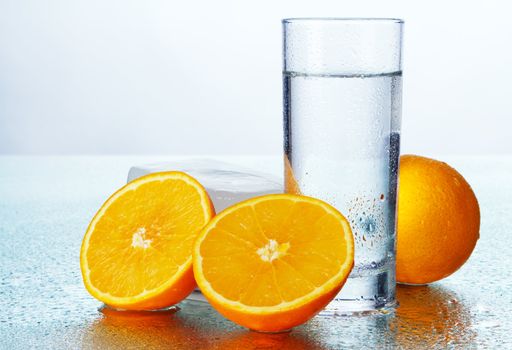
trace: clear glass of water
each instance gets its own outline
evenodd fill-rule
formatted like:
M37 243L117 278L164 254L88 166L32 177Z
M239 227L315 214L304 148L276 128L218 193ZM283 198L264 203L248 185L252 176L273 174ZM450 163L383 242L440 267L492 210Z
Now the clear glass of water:
M400 136L402 75L401 64L401 46L403 21L397 19L313 18L283 19L284 59L283 80L284 102L284 139L286 191L319 198L336 207L349 220L355 239L355 266L340 294L328 305L323 314L347 314L395 306L395 274L396 202Z

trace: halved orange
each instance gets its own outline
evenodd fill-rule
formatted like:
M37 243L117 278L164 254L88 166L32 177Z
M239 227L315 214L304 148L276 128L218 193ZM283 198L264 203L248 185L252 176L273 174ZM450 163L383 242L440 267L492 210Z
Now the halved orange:
M81 249L80 263L84 283L87 289L93 296L106 304L116 308L136 310L147 310L164 308L175 304L190 294L196 285L193 277L191 253L194 241L202 229L214 215L213 205L205 189L194 179L185 173L177 172L163 172L147 175L129 183L112 195L103 205L92 220L86 232Z
M234 322L254 330L273 332L287 330L308 320L326 306L338 293L348 277L354 262L354 246L352 233L349 224L343 215L327 203L310 197L288 194L276 194L253 198L230 207L219 214L203 229L194 246L193 257L194 275L201 290L210 303L223 315Z

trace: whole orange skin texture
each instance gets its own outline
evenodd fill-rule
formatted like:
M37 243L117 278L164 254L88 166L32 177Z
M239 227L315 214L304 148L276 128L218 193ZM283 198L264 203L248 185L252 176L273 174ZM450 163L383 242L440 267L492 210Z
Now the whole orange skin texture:
M400 172L398 202L397 244L396 278L398 282L412 284L426 284L440 280L452 274L464 264L471 254L479 237L480 219L479 205L475 195L468 183L457 171L445 163L425 157L410 155L403 155L400 159Z

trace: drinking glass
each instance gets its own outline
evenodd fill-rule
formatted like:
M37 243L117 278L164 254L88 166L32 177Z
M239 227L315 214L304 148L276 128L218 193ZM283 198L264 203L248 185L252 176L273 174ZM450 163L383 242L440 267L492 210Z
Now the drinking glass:
M401 64L401 45L403 21L399 19L313 18L283 19L283 61L285 186L286 192L297 193L322 199L337 208L350 222L355 242L355 265L343 289L322 314L344 314L395 306L395 270L396 206L400 135L402 75Z

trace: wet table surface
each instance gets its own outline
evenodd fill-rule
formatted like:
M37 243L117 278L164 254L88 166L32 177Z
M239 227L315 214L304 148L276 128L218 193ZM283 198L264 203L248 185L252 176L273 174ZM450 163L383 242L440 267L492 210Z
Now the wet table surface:
M512 178L512 157L442 157L461 172L471 184L480 202L482 218L480 239L471 258L459 271L444 280L429 286L417 287L398 286L397 294L400 305L395 312L336 318L317 317L288 333L271 335L248 331L226 320L207 304L195 301L181 302L178 311L130 313L101 309L101 304L88 295L82 284L79 266L79 250L82 237L89 221L107 196L125 183L129 165L174 159L170 157L4 157L0 161L0 349L40 348L45 349L128 349L151 348L182 349L259 349L430 348L512 348ZM281 157L216 157L221 160L233 162L278 175L281 171Z

